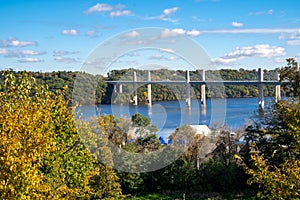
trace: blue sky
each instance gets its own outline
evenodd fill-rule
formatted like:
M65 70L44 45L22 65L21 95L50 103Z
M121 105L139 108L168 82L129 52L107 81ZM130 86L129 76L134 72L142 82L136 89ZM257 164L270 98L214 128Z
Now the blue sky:
M120 33L134 29L148 27L158 27L166 30L166 37L186 36L190 37L206 51L217 68L226 68L237 69L242 68L251 69L260 67L270 69L285 66L285 59L289 57L300 58L300 1L282 0L164 0L157 1L151 0L112 1L80 0L0 0L0 69L12 68L20 70L47 71L70 70L75 71L80 70L87 57L102 42ZM149 51L139 58L140 53L128 55L127 62L116 62L125 68L134 64L141 65L142 60L148 59L153 63L160 62L167 65L178 67L180 61L171 52Z

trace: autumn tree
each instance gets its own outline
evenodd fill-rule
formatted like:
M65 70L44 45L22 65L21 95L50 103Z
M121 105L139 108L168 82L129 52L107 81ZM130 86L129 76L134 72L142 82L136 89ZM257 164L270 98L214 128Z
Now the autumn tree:
M274 105L274 107L265 118L263 124L249 127L245 138L250 147L250 154L251 158L247 165L247 172L252 176L248 181L249 184L256 184L259 188L258 197L264 199L297 199L300 195L300 160L300 109L300 101L282 101Z
M56 94L48 91L46 86L39 85L24 72L17 74L8 71L3 73L1 77L4 81L4 85L1 86L0 95L0 199L72 199L81 198L85 199L94 198L100 198L102 199L120 196L121 192L120 187L117 182L118 179L112 169L105 167L85 148L78 135L71 110L67 107L68 102L64 101L63 93ZM107 179L111 182L106 183Z

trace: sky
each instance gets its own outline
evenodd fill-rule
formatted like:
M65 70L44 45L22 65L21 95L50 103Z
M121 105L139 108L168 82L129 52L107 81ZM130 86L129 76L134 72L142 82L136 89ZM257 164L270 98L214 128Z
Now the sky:
M187 37L199 45L208 55L212 64L218 68L241 69L255 69L259 68L272 69L286 65L285 59L292 57L300 60L300 1L289 0L157 0L105 0L101 1L93 0L0 0L0 69L11 68L17 70L43 71L76 71L80 70L94 50L106 41L122 33L131 39L137 41L140 34L138 30L151 27L159 28L161 32L159 37L167 38L174 42L176 37L182 36ZM132 51L120 58L115 58L114 67L121 68L138 67L142 65L153 64L167 65L177 69L184 65L174 49L161 49L139 51L141 52ZM194 48L190 48L191 53Z

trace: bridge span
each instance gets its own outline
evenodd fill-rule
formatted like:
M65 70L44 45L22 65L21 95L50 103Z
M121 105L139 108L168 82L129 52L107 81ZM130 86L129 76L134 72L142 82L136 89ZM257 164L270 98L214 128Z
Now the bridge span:
M132 84L134 88L134 97L133 99L134 105L138 105L137 90L137 85L147 85L148 98L147 96L148 106L152 106L152 99L151 84L161 84L166 85L164 84L186 85L186 103L188 108L191 104L191 98L190 89L191 85L200 85L201 89L201 102L203 106L206 106L206 90L205 86L222 85L226 86L227 85L244 85L248 86L250 85L254 85L258 87L258 104L260 109L263 110L264 108L264 96L263 89L265 85L275 85L275 98L278 102L281 98L280 86L278 69L275 70L274 80L270 81L264 80L263 70L260 67L258 70L258 80L232 81L234 80L215 80L213 81L205 79L205 70L201 70L201 76L199 81L190 81L190 75L188 69L186 72L186 80L176 81L171 80L153 81L151 79L151 73L152 72L148 71L147 81L138 81L137 79L136 72L133 72L133 80L129 81L125 80L109 81L105 81L109 84L113 84L116 92L116 86L119 85L119 92L122 93L122 84Z

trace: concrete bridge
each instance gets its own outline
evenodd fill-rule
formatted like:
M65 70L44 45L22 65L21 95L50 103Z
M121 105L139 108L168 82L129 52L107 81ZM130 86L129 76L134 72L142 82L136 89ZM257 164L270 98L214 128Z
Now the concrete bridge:
M152 99L151 84L172 84L179 85L181 84L186 85L186 103L189 108L191 104L191 100L190 89L191 85L200 85L201 89L201 102L203 106L206 106L206 90L205 86L207 85L211 86L212 85L221 85L219 86L226 85L254 85L258 87L259 94L258 95L258 104L260 109L263 110L264 108L264 96L263 89L265 85L275 85L275 97L277 102L281 99L280 86L278 69L275 70L274 81L268 81L264 80L263 71L260 67L258 70L258 80L236 81L219 80L213 81L205 80L205 70L201 70L201 75L199 81L190 81L190 75L188 69L186 72L186 77L184 81L171 81L167 80L159 81L151 81L151 73L152 72L148 71L147 81L137 81L136 72L133 72L133 80L131 81L122 80L114 81L105 81L109 84L114 84L114 89L116 92L116 86L119 85L119 92L122 93L122 84L132 84L134 89L134 95L133 102L134 100L134 105L138 105L137 89L137 85L142 85L147 84L148 96L147 98L148 102L148 106L152 106Z

